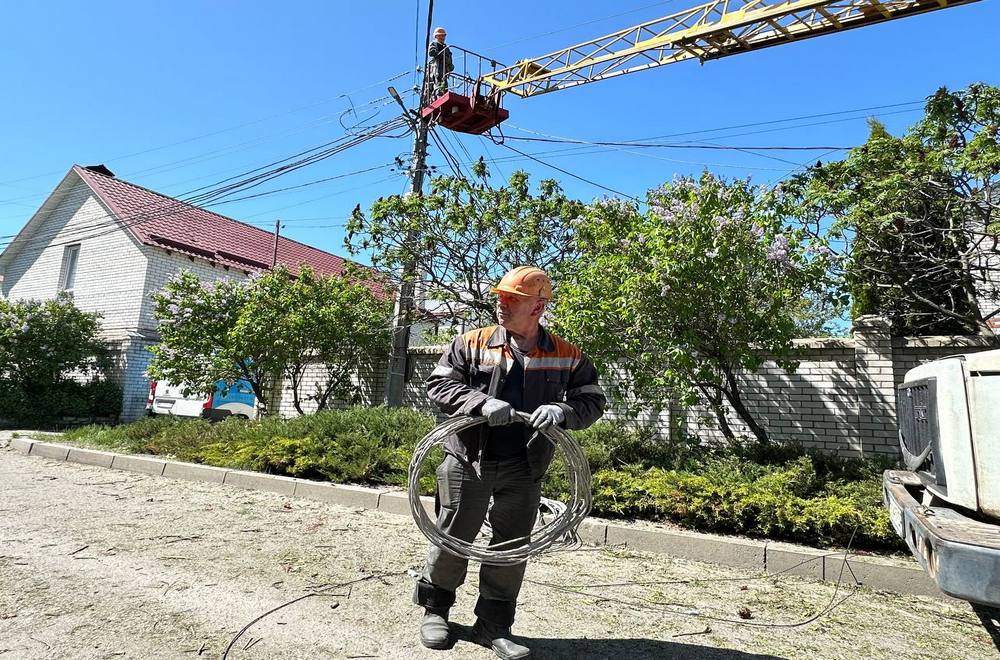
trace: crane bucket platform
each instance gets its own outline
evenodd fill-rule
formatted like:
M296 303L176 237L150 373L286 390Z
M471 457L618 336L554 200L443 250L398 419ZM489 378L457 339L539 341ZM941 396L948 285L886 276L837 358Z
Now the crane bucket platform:
M452 60L458 65L456 69L439 75L441 65L430 60L424 88L420 113L421 117L451 130L473 134L482 134L509 118L509 112L502 107L500 94L481 94L483 76L503 66L496 61L456 46L448 46Z
M509 117L509 112L501 107L494 97L486 97L475 94L468 96L449 91L432 101L421 109L421 116L450 130L473 134L481 134L496 126Z

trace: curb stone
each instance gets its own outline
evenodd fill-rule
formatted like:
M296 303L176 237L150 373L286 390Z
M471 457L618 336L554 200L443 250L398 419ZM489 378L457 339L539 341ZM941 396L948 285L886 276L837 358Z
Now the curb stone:
M903 594L951 599L942 593L921 568L894 565L880 558L849 555L845 566L843 552L836 553L769 542L716 536L676 530L633 528L588 518L579 527L580 538L587 544L624 546L630 549L664 554L680 558L748 569L773 574L787 574L835 583L840 579L843 566L843 582L850 585L856 580L866 587ZM388 491L352 485L335 484L151 458L89 450L19 437L10 441L11 449L27 455L201 482L216 483L277 493L283 495L323 501L349 507L379 510L396 515L410 515L408 497L406 491ZM433 498L423 497L422 502L429 515L433 516Z
M381 492L377 490L354 485L345 485L296 479L292 496L332 503L345 506L368 509L378 509Z
M765 566L765 544L741 539L730 539L676 531L639 529L608 523L606 541L607 545L623 545L631 549L661 553L686 559L709 562L736 567L762 570Z
M390 513L400 515L411 515L408 494L406 491L386 491L381 493L378 503L378 509ZM435 518L434 505L434 497L421 497L421 502L429 517Z
M162 476L166 463L164 460L115 454L111 466L114 469L118 469L148 474L158 476Z

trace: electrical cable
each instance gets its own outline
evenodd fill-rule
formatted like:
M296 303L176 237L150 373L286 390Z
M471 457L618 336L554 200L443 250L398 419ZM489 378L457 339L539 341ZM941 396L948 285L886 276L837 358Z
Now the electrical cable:
M180 159L140 170L124 172L119 176L124 179L129 179L140 175L161 174L179 169L181 165L187 166L196 163L204 162L241 151L270 140L300 132L328 122L330 115L307 123L300 127L281 131ZM14 205L32 208L38 204L19 203L20 200L29 200L47 196L47 192L37 192L0 201L0 205ZM346 125L343 120L345 113L350 113L350 109L340 114L339 121L347 135L358 135L359 121L351 126ZM383 107L393 104L391 100L387 102L387 96L354 107L360 109L379 103ZM195 181L205 177L193 177L180 182ZM377 108L374 113L365 120L370 120L380 113Z
M569 158L586 155L607 154L609 150L670 163L697 166L705 168L711 167L770 172L786 172L788 167L775 167L755 166L729 163L698 161L670 158L650 153L645 153L638 151L632 151L618 147L599 147L597 148L572 148L535 152L536 156L544 156L548 158ZM512 163L531 159L531 158L513 155L495 158L497 162Z
M486 159L494 168L496 172L500 176L502 180L506 181L508 178L507 176L494 157L492 152L489 147L490 141L486 139L481 135L477 135L486 155Z
M263 192L236 198L228 199L208 205L209 206L235 202L247 200L303 188L331 181L384 169L395 165L394 161L380 165L339 175L327 177L283 188L274 189Z
M192 189L178 195L172 198L168 198L158 193L155 194L164 198L154 203L150 203L139 210L144 211L155 206L160 206L164 202L171 204L175 202L181 202L187 204L195 204L201 201L207 201L207 199L201 199L203 195L209 194L203 191L207 191L213 194L224 189L228 189L238 184L230 184L230 186L221 186L221 184L229 182L281 164L298 157L313 154L309 157L317 159L311 162L317 162L322 159L319 155L326 154L324 158L335 154L337 149L344 150L339 147L347 141L349 136L344 136L340 138L278 160L236 175L231 176L211 184ZM390 125L394 127L400 123L398 122L389 122ZM16 235L1 236L0 239L16 236ZM252 180L265 175L257 175ZM351 144L343 147L345 149L354 144ZM250 180L244 180L244 184L250 181ZM101 214L101 217L106 217L106 214ZM331 151L322 151L326 149ZM319 152L317 155L313 152ZM69 194L69 190L68 192L62 194ZM196 195L193 193L201 193Z
M343 594L333 594L325 593L331 590L349 586L371 580L408 575L406 571L389 573L375 574L314 590L301 596L288 601L268 611L253 619L237 632L221 654L221 660L227 660L229 654L238 639L253 625L271 614L298 602L314 596L335 596Z
M551 514L551 518L540 517L530 535L486 546L476 541L468 542L444 533L428 515L422 504L420 493L420 479L423 465L431 449L445 442L449 436L485 423L485 418L462 415L450 418L433 429L416 445L409 467L408 491L411 514L421 532L437 547L456 556L495 566L513 566L552 548L576 548L581 543L575 531L591 509L592 497L592 485L589 464L581 447L566 431L555 425L538 432L558 449L562 450L565 460L570 496L568 503L558 503L547 499L545 503ZM515 416L527 424L531 416L518 411Z
M575 174L564 169L546 162L534 156L521 151L505 143L501 145L526 158L567 175L596 187L625 198L630 199L639 203L644 203L643 201L635 197L603 185Z
M453 171L456 177L460 179L467 179L461 169L461 164L444 143L441 137L433 130L429 128L428 134L438 147L446 161Z
M420 0L416 0L416 5L414 29L414 51L413 84L414 91L419 88L419 74L421 70L420 61Z
M658 143L619 141L592 141L554 136L540 137L506 136L505 140L569 144L580 144L598 146L611 146L678 149L743 151L747 150L766 151L817 151L828 150L832 151L849 150L855 147L815 146L749 146L681 143ZM517 127L521 130L528 130Z
M105 159L106 163L113 162L199 140L260 123L306 109L327 103L333 100L346 97L352 94L389 83L411 73L411 71L406 70L374 83L308 104L243 123L171 143ZM10 184L60 173L60 170L0 182L0 186L6 186Z
M101 213L100 217L108 219L92 225L73 228L68 236L69 240L47 246L52 247L73 243L86 238L103 235L106 231L92 236L83 236L83 232L110 226L109 231L115 231L120 226L129 227L185 212L190 206L200 204L209 205L223 203L223 198L243 190L251 188L290 172L323 160L381 134L405 126L405 121L401 118L394 120L383 123L379 129L368 134L345 141L345 138L311 149L218 182L215 187L205 186L190 191L185 195L201 191L199 194L177 198L164 197L148 204L129 215L122 218L116 218L109 214ZM310 154L298 160L222 186L218 185L287 161L303 154ZM25 246L48 240L60 234L60 229L45 235L36 235L27 240ZM17 234L2 238L12 238L3 247L11 245L16 239ZM323 149L331 144L337 145Z
M865 107L847 110L826 112L779 119L733 125L709 129L705 129L668 134L639 139L638 141L648 141L693 135L704 133L710 133L782 123L864 112L894 108L926 103L926 100L913 101ZM912 112L911 108L902 112ZM811 126L815 124L806 124L802 126Z
M585 596L604 602L616 603L637 609L643 609L701 618L718 623L759 628L794 628L808 625L841 605L857 593L856 588L838 601L837 597L843 583L845 567L850 570L848 558L858 528L856 526L844 551L839 574L834 590L827 604L812 616L800 621L785 623L756 622L744 619L733 619L704 614L695 610L678 610L676 605L643 599L639 601L620 599L577 589L575 585L561 585L527 579L523 581L566 593ZM631 582L584 585L593 588L599 587L642 586L652 584L675 583L677 582ZM697 580L698 582L739 581L751 579L744 577L728 578ZM768 579L795 568L800 565L816 559L807 559L795 566L790 567L781 572L756 579ZM855 578L855 588L860 584ZM691 581L680 581L684 583Z
M718 136L712 139L723 139L748 136L844 122L873 117L882 117L913 112L921 108L912 108L906 110L902 110L878 114L843 118L775 128ZM800 119L829 116L857 112L872 109L895 107L923 102L912 102L903 104L894 104L863 109L818 114L801 117L739 125L715 129L708 129L701 131L691 131L660 136L644 139L644 141L727 130L743 127L749 127L767 125ZM570 148L539 152L539 155L553 156L558 155L586 155L598 153L602 153L603 149L591 150L584 147L574 147ZM770 169L774 171L785 171L774 168L764 168L726 164L707 163L673 160L674 162L714 167L729 167L745 169ZM528 132L534 132L527 129L522 129L508 122L511 127ZM501 160L514 160L509 158Z
M255 217L259 215L272 214L277 211L304 205L323 199L387 182L396 178L395 176L390 176L363 185L336 191L332 193L275 209L271 209L256 214L252 214L244 217ZM109 228L87 235L70 235L67 240L48 244L45 247L57 247L77 243L81 241L106 235L119 229L117 221L113 219L103 224ZM129 227L157 219L161 219L182 213L191 208L190 206L181 206L175 210L167 210L155 216L135 215L135 220L121 226ZM208 208L228 203L233 200L223 200L201 206L195 207L221 217L227 220L260 229L251 223L219 215ZM14 241L10 241L5 246L11 245ZM25 245L31 245L31 240ZM5 245L0 245L1 249Z

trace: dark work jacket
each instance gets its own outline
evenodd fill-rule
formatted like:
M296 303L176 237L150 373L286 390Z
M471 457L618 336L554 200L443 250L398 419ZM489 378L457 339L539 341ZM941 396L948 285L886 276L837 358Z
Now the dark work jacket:
M435 40L430 43L428 50L428 55L434 77L443 80L446 75L454 70L452 54L450 49L446 44L440 43Z
M605 394L598 382L598 374L592 363L577 347L541 327L536 347L524 356L524 410L530 413L543 404L557 404L566 415L561 427L568 429L584 429L602 417L607 401ZM453 415L479 415L484 401L500 392L509 366L514 359L508 340L508 332L501 326L492 326L467 332L453 341L426 382L428 396L443 412ZM481 463L485 445L489 440L490 428L483 424L446 438L444 449L469 466L481 477ZM542 433L534 433L527 443L527 458L533 479L538 480L543 476L553 456L555 447Z

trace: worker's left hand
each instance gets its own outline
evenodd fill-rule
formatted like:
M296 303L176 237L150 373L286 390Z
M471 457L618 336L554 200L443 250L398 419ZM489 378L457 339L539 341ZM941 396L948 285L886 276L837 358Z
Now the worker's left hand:
M551 404L546 404L538 407L532 414L530 418L530 424L537 430L544 431L554 424L558 424L564 421L565 414L561 407Z

